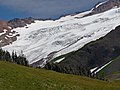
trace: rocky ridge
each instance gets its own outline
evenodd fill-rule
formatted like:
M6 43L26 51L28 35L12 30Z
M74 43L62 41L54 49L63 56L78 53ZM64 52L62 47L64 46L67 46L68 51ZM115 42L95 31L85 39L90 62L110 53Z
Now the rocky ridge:
M84 16L84 17L96 14L104 12L113 8L117 8L120 7L120 0L106 0L108 1L100 2L94 6L91 10L92 10L92 12Z
M19 36L18 32L17 32L12 29L19 27L23 27L27 26L27 24L35 23L34 22L35 19L30 17L28 18L21 19L17 18L16 18L7 22L8 21L0 21L0 47L4 47L2 46L8 45L17 40L17 36Z

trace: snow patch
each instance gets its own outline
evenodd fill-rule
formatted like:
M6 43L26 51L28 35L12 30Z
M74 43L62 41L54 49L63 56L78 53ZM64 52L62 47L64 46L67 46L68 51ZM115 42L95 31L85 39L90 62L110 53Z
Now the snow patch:
M3 31L1 34L0 32L0 36L6 34L7 30L3 30Z
M99 67L94 67L96 68L90 69L91 74L92 73Z
M104 4L109 1L107 0L103 2L102 2L97 5L96 4L96 8L97 8L103 4Z
M55 61L54 63L58 63L65 59L66 58L62 58L60 59Z
M96 72L95 70L95 75L97 73L107 66L113 62L114 61L111 61L109 62L103 66L98 69L97 70Z
M3 40L0 40L0 44L2 41Z

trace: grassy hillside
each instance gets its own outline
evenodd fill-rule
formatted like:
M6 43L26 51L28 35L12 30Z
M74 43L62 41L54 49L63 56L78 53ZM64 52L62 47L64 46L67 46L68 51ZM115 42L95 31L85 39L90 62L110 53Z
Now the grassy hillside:
M16 65L4 62L0 62L0 90L120 90L120 81L108 81L110 82L101 81L84 77L72 75L63 74L52 71L48 71L40 69L35 69L27 67Z

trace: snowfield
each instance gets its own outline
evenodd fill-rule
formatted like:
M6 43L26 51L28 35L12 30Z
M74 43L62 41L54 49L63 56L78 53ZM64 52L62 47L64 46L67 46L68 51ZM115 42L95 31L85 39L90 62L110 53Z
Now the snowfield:
M30 64L40 60L43 60L43 64L42 62L41 65L45 64L47 60L50 60L54 58L63 54L69 53L69 52L77 50L84 46L86 44L97 39L106 35L107 34L117 26L120 25L120 8L115 8L108 11L98 14L82 18L83 15L88 13L92 11L89 11L75 15L71 16L73 15L66 16L54 21L52 20L42 21L36 20L35 23L30 24L25 27L13 29L13 31L15 31L19 33L20 35L17 40L10 45L3 47L4 50L7 50L11 52L14 50L15 51L19 54L21 51L21 49L26 56L29 61Z

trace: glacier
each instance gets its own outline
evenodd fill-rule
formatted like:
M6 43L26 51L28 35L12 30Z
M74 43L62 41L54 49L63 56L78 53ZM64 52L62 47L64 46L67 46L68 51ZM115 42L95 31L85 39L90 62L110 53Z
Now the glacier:
M19 55L21 52L22 51L27 58L29 62L29 64L42 60L42 62L40 66L43 66L48 61L53 59L54 58L67 53L78 50L86 44L92 41L94 41L100 38L105 36L107 34L117 26L120 25L120 8L114 8L110 10L102 13L101 13L90 16L84 17L83 16L91 12L91 11L92 10L88 11L74 15L69 15L61 18L57 20L48 20L44 21L40 20L35 20L35 23L30 24L24 27L18 28L13 29L13 31L19 32L20 36L16 38L18 39L11 44L3 47L1 47L5 50L8 50L9 52L16 51Z

